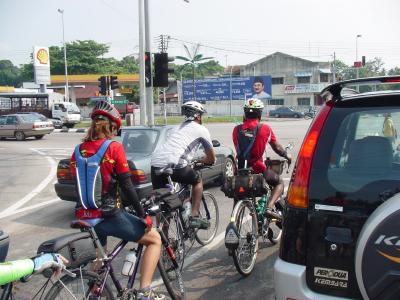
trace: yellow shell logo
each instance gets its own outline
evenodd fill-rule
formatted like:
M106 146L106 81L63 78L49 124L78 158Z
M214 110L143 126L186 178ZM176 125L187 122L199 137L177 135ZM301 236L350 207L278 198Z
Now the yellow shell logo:
M37 58L41 64L48 64L49 58L48 52L44 49L40 49L37 53Z

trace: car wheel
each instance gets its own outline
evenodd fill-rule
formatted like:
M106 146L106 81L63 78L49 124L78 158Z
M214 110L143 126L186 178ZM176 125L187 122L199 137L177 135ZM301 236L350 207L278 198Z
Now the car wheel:
M281 116L279 114L275 114L275 117L278 118Z
M0 140L5 140L7 138L3 137L0 137Z
M34 136L36 137L34 138L38 140L43 138L45 136L43 135Z
M233 158L228 157L225 161L223 172L223 174L222 179L224 183L225 181L225 179L229 177L231 177L235 175L236 167L232 159Z
M15 137L18 141L22 141L25 140L25 136L24 132L20 131L16 131L14 135Z
M295 113L294 118L299 118L299 116L300 115L296 114Z
M65 126L68 128L72 128L76 125L74 124L66 124Z

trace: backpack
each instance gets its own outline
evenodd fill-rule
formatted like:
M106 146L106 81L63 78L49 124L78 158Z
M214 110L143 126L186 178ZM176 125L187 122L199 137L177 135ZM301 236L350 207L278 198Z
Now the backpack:
M254 129L243 129L243 124L238 126L237 137L238 144L237 149L238 166L240 170L241 169L244 168L245 162L245 161L250 159L251 150L253 146L259 130L262 126L263 124L259 123Z
M86 209L95 209L99 208L102 204L102 178L100 170L100 165L103 159L104 155L107 150L109 146L113 141L107 140L100 146L97 152L93 155L89 157L83 157L80 152L80 145L77 145L74 152L75 153L76 163L77 184L78 192L82 206Z

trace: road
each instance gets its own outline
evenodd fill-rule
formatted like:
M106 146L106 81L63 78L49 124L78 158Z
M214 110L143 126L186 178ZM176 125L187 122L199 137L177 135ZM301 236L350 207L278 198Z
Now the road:
M70 221L74 219L73 210L75 204L61 200L56 197L53 185L56 180L56 167L59 159L69 157L75 145L81 141L84 135L76 133L55 133L45 136L43 140L28 140L21 142L12 140L0 141L0 228L11 235L11 244L8 258L13 259L35 255L37 248L43 241L75 231L69 228ZM212 186L207 189L216 196L220 210L220 223L218 235L212 244L202 248L195 245L191 250L185 264L184 278L188 293L188 299L219 299L223 297L231 299L274 299L272 267L277 254L278 246L266 245L262 244L253 273L247 278L243 278L237 273L232 260L228 255L223 242L224 234L232 208L232 200L225 197L218 186ZM271 120L270 124L282 145L292 142L296 145L291 153L296 157L304 135L311 121L307 120ZM206 124L213 138L228 146L232 146L231 133L235 124ZM21 284L17 299L29 299L32 286L37 286L40 279L34 278L27 284ZM125 256L123 252L116 264L116 269L121 268L122 261ZM290 174L283 174L286 184Z

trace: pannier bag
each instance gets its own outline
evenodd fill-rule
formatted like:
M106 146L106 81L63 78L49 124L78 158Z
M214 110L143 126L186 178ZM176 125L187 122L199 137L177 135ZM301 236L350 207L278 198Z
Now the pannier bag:
M239 199L256 197L260 197L268 192L268 186L262 174L247 174L245 175L237 175L232 177L228 177L224 182L223 191L227 197Z
M81 232L62 236L42 243L39 247L37 251L38 254L45 253L58 253L65 257L69 262L66 266L70 269L74 269L87 264L95 259L96 259L96 251L93 240L88 232Z
M273 171L279 175L281 175L283 172L284 165L285 161L283 160L275 159L271 159L267 158L265 161L265 165L267 166L267 169L269 169Z
M161 209L165 211L172 211L182 207L183 203L182 199L180 197L177 193L171 193L170 189L166 188L160 188L162 189L157 189L153 191L152 196L155 197L155 202L160 204Z
M7 256L9 245L9 235L4 232L0 230L0 263L5 261L6 256Z

